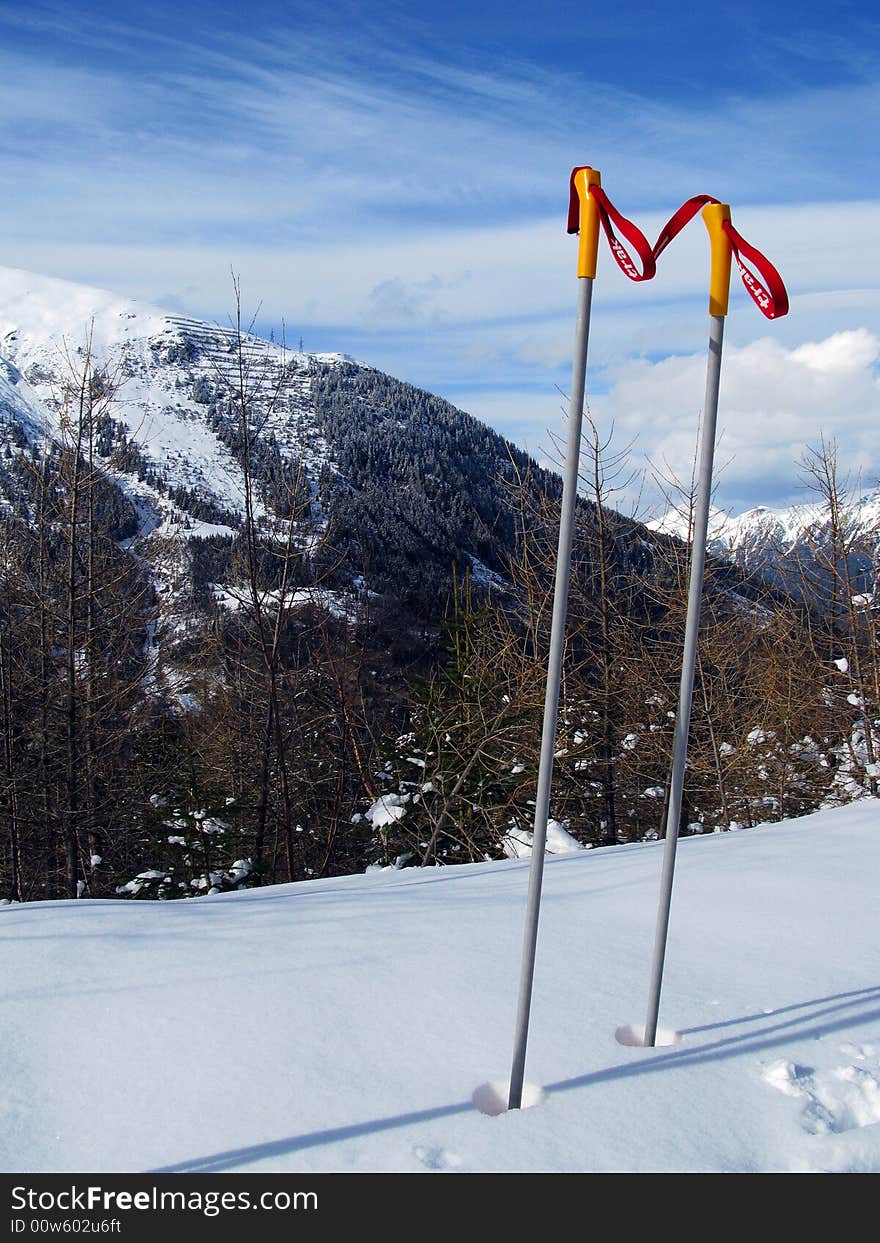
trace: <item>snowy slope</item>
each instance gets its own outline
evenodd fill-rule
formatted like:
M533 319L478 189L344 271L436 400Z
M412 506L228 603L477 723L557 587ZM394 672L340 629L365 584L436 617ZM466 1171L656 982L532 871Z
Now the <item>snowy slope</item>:
M161 334L165 330L167 317L163 311L148 304L129 301L107 291L17 269L0 267L0 339L14 348L19 344L28 357L36 357L45 344L66 342L72 352L91 333L94 352L99 356L107 354L127 341Z
M312 381L316 365L338 366L344 356L295 354L249 333L171 313L103 290L0 266L0 452L14 452L30 441L70 443L77 404L76 388L85 370L107 376L109 397L98 404L97 413L112 418L114 454L98 447L98 466L134 507L139 529L130 546L148 568L158 601L154 632L161 637L186 635L189 563L186 545L192 536L233 536L245 513L245 480L230 432L239 428L240 392L244 389L255 444L271 446L276 458L303 462L308 490L315 496L319 474L328 464L328 446L316 426ZM253 511L268 538L278 535L278 514L267 505L256 466ZM17 482L0 469L0 506L17 508ZM313 520L319 529L325 521L318 503L313 504ZM224 421L215 417L218 407L228 412ZM316 537L304 531L300 544Z
M239 381L233 329L175 315L144 303L122 299L109 292L9 268L0 268L0 355L13 363L49 412L49 433L59 436L62 386L80 369L89 347L95 367L104 368L119 381L119 397L113 404L113 415L167 485L195 489L202 497L235 514L243 511L244 482L238 461L206 421L204 403L194 399L199 381L233 390ZM292 449L302 443L302 425L309 412L309 356L295 354L245 333L244 350L247 389L255 401L277 392L276 411L262 432L275 434L280 447ZM173 507L164 497L133 479L129 488L157 512L150 528L170 517ZM312 464L317 470L323 459L312 451Z
M505 1077L509 1065L528 865L519 860L458 868L378 872L172 904L113 901L39 903L0 909L4 995L0 1026L6 1069L0 1167L7 1171L601 1171L880 1171L880 1002L876 881L880 857L878 803L868 800L806 819L681 842L661 1024L680 1033L680 1042L651 1050L618 1043L616 1029L643 1021L661 855L656 843L548 858L528 1067L534 1108L492 1118L472 1105L475 1089Z
M30 443L40 439L49 417L36 396L15 366L7 360L0 357L0 438L4 441L11 438L15 426L20 427L26 441Z

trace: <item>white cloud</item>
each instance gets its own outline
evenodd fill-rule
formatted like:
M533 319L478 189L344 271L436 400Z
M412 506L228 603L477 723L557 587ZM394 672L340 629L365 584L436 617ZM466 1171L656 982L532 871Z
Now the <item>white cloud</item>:
M320 241L266 244L252 236L196 244L158 236L126 243L96 241L92 235L66 241L30 240L9 232L0 241L0 262L100 284L153 301L167 289L189 289L202 310L226 307L229 265L241 272L245 289L264 304L266 315L310 315L313 322L390 330L428 323L513 326L513 335L525 339L532 331L517 333L516 324L529 324L544 339L548 321L556 317L554 355L565 358L570 334L567 324L574 307L576 242L565 234L562 215L498 227L424 227L417 235L375 236L366 222L340 208L343 227L331 227ZM880 233L880 202L751 208L734 217L741 231L773 259L790 288L792 315L774 324L772 332L797 345L804 340L803 313L820 316L836 330L832 320L837 307L878 310L880 299L880 253L863 241ZM705 325L695 308L704 309L708 279L708 245L702 224L698 220L663 254L655 280L637 286L623 278L603 245L594 304L595 317L624 315L626 330L615 336L615 350L673 351L694 345L693 324L702 335ZM731 319L734 331L751 339L767 328L733 276ZM656 236L667 214L652 213L638 218L648 236ZM827 232L829 215L839 224L833 235ZM686 322L677 322L683 308Z
M860 473L866 486L875 484L880 474L880 448L876 433L880 402L877 361L880 356L880 337L861 328L789 350L774 339L764 338L743 347L725 347L719 405L717 462L724 464L718 478L718 505L740 510L757 503L786 502L798 489L798 464L807 446L816 445L821 437L838 442L841 470ZM602 421L613 421L623 437L638 435L638 449L655 463L667 462L679 477L690 477L705 385L705 355L699 354L656 362L630 361L616 369L610 392L595 403Z
M480 70L417 54L393 25L351 30L346 37L279 21L273 40L224 36L221 22L206 30L135 30L117 22L77 22L60 12L53 33L66 42L91 44L91 64L52 64L51 43L0 51L0 126L15 156L0 159L0 174L20 191L0 204L4 232L13 237L26 227L56 237L90 231L135 237L144 226L204 239L221 219L233 234L261 225L267 242L344 230L365 208L385 238L401 227L420 229L419 213L475 221L546 212L559 196L562 219L567 172L575 160L587 158L602 168L613 196L634 214L700 191L759 201L772 197L805 198L832 185L838 198L851 198L870 181L873 153L868 132L843 152L840 135L854 118L876 111L879 91L874 84L776 91L769 125L766 103L742 98L718 98L706 109L663 104L579 71L553 75L536 65L497 58ZM135 64L130 50L149 38ZM29 25L29 15L4 18Z
M871 487L880 480L880 444L876 432L880 410L880 335L860 328L789 349L774 339L764 337L743 347L724 346L716 457L716 505L739 512L760 503L771 505L806 499L801 491L799 464L808 446L816 446L821 438L837 441L841 471ZM604 435L614 431L615 449L632 443L631 465L649 472L642 503L650 509L659 505L659 491L650 485L650 466L671 470L681 479L691 478L705 388L706 358L702 352L656 361L629 359L610 370L608 392L588 394L590 409ZM549 389L544 392L464 392L452 397L457 403L509 435L539 457L559 457L552 441L565 442L564 398Z
M792 352L793 359L817 372L863 372L877 361L880 350L880 339L864 329L835 333L824 341L806 343Z

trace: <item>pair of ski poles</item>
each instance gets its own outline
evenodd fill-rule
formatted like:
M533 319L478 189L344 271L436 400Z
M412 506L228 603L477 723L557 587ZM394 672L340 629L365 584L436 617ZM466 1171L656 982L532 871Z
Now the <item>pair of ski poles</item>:
M788 299L782 280L771 263L740 236L731 223L729 206L705 194L690 199L672 216L652 248L638 228L618 212L602 189L600 172L585 165L571 171L568 233L578 233L578 306L547 680L514 1049L507 1108L521 1108L557 723L576 502L593 284L597 269L600 228L604 230L618 266L634 282L654 278L658 256L700 209L710 238L711 265L709 299L710 328L683 659L674 735L674 751L644 1045L655 1045L681 811L700 618L717 417L724 323L728 308L731 267L734 256L746 290L766 318L775 319L788 313ZM642 266L641 273L615 231L615 226L636 251ZM745 258L760 268L762 280L746 265Z

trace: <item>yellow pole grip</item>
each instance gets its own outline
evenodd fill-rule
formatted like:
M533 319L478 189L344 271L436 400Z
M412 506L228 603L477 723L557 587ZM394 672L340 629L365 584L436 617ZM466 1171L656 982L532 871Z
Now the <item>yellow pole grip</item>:
M575 184L580 204L578 260L577 277L596 277L599 238L600 218L598 205L589 191L589 185L601 185L601 175L597 170L590 168L582 168L575 176Z
M709 234L711 255L711 265L709 303L709 313L713 316L727 316L728 309L732 254L731 243L723 227L723 221L730 221L730 206L725 204L713 203L705 206L701 213Z

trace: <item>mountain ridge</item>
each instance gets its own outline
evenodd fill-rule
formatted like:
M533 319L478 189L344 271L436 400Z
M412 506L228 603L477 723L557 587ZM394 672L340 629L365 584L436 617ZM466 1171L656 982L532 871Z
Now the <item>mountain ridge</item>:
M251 424L248 449L254 485L249 499L255 519L275 536L283 528L294 492L307 494L308 504L301 513L304 545L326 531L328 518L323 499L331 491L339 511L354 509L352 476L380 472L384 466L366 440L382 440L388 460L413 441L449 462L452 448L461 445L460 459L475 453L472 475L503 472L512 457L523 470L538 469L505 439L446 402L342 354L291 351L233 324L225 327L88 287L0 267L0 356L7 360L1 397L7 440L15 422L27 441L64 438L65 390L85 366L104 377L111 392L106 411L107 435L98 445L98 465L115 479L138 513L138 538L229 538L242 526L247 488L242 466L242 408ZM410 542L414 565L453 555L461 567L492 575L500 566L500 548L491 533L502 498L492 484L489 503L472 496L454 530L453 547L432 540L429 520L414 523L403 511L412 497L387 490L382 502L397 507L396 529ZM414 474L405 470L400 493L426 492L445 472ZM365 503L348 525L368 527ZM446 516L462 502L447 503L438 525L447 528ZM539 470L543 486L553 491L552 476ZM359 435L362 445L357 453L350 448ZM354 428L353 411L365 427ZM374 545L387 533L375 531Z
M758 506L734 516L714 507L710 511L707 548L711 556L722 558L809 603L823 597L831 558L831 518L828 503L822 499L784 507ZM842 490L840 509L841 535L851 547L848 559L848 573L857 594L873 597L880 554L880 486L869 492ZM649 529L686 541L689 537L689 518L685 512L670 510L661 517L647 522Z

